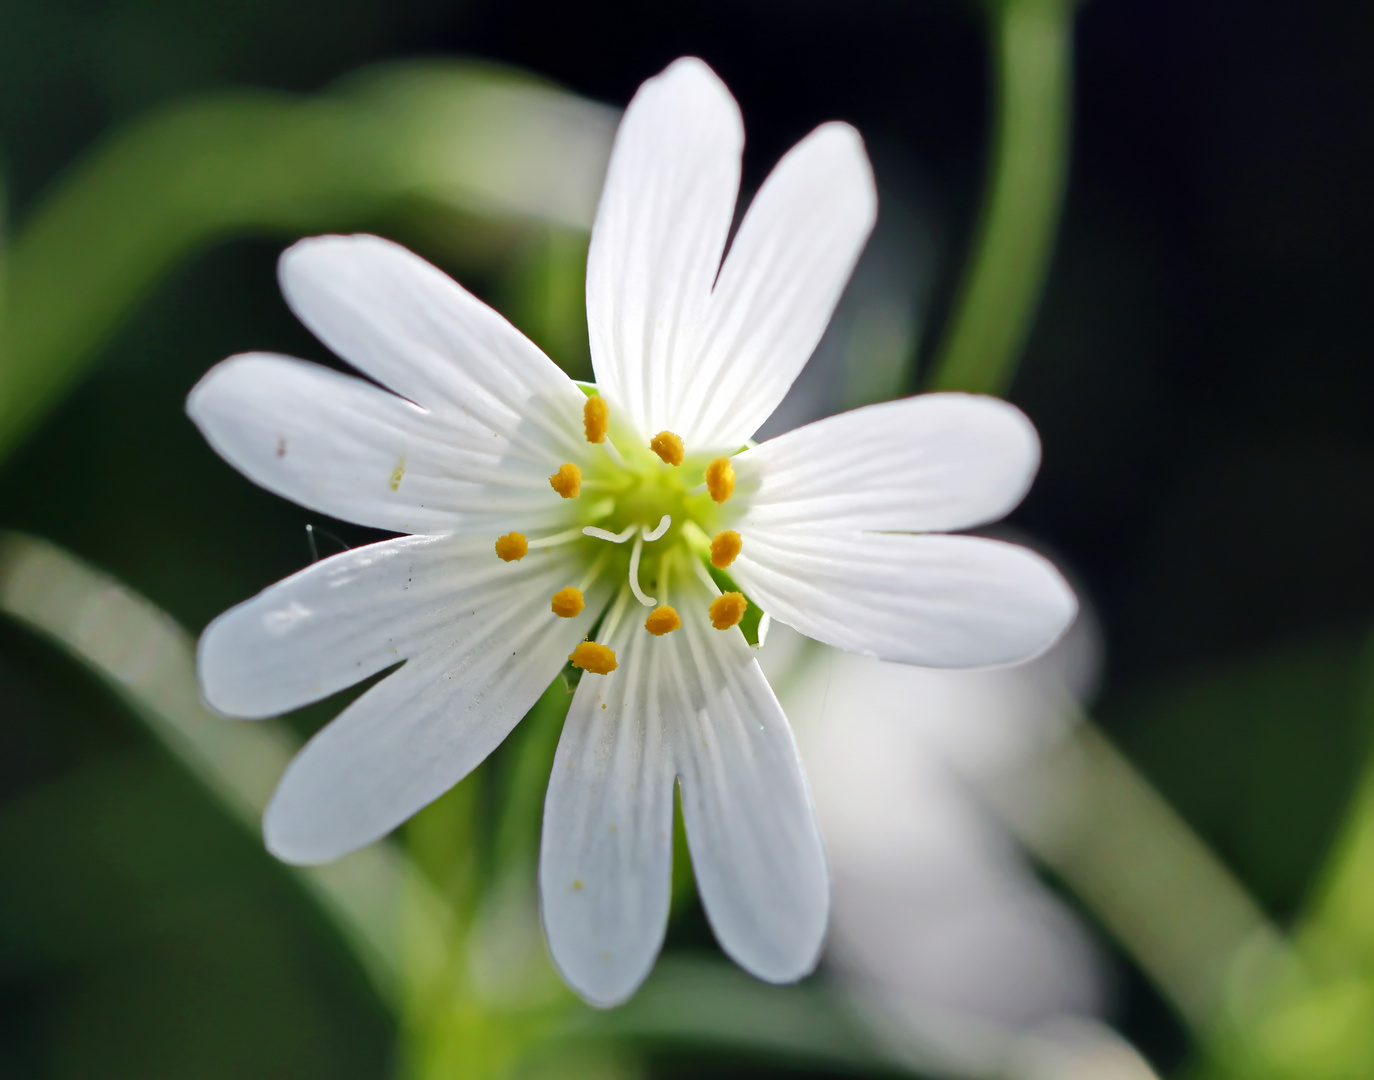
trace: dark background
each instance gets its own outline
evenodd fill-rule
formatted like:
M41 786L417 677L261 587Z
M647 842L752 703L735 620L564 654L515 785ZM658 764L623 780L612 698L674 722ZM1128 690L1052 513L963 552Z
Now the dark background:
M1357 661L1374 609L1374 197L1374 10L1348 0L1090 0L1078 21L1073 160L1065 216L1046 296L1011 396L1036 422L1045 446L1044 470L1014 524L1047 542L1073 569L1106 628L1107 668L1098 717L1278 919L1290 918L1307 894L1338 821L1366 739L1353 706ZM944 0L657 4L307 0L243 3L6 1L0 5L0 143L12 222L111 126L184 92L239 84L308 92L370 60L461 53L514 63L616 106L676 55L699 54L730 84L747 119L746 180L758 181L781 152L818 122L839 117L855 123L923 218L937 255L921 361L932 351L973 223L987 129L986 65L977 10ZM267 858L166 762L112 700L48 647L7 624L0 637L0 1076L382 1076L389 1049L388 1025L345 955ZM45 535L120 577L197 630L215 613L306 562L302 512L253 488L212 455L181 412L185 392L215 360L251 347L322 356L276 294L273 264L284 237L231 242L188 261L120 332L93 373L0 472L0 525ZM1163 1068L1187 1056L1184 1034L1123 960L1118 1017L1128 1035ZM193 1033L168 1046L148 1013Z

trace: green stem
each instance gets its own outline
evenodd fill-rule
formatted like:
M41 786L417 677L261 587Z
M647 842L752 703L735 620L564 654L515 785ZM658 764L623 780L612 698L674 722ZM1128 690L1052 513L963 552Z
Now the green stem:
M1070 122L1073 0L992 0L990 6L995 112L989 175L972 254L928 381L929 388L995 394L1005 392L1026 339L1046 277L1063 198Z
M1310 910L1303 920L1300 935L1338 936L1360 961L1374 971L1374 856L1374 753L1370 753L1340 835L1333 848ZM1367 730L1374 736L1374 641L1365 649L1363 694L1360 706Z
M1029 788L1007 785L989 794L1008 827L1040 860L1054 869L1112 933L1195 1031L1211 1031L1224 1007L1238 970L1254 971L1288 957L1287 944L1236 879L1180 817L1095 726L1085 719L1037 768Z
M1225 1021L1207 1047L1207 1060L1197 1074L1210 1080L1337 1080L1374 1075L1374 756L1371 752L1315 893L1294 934L1295 961L1266 973L1269 977L1233 985ZM1374 641L1365 658L1362 711L1368 730L1374 733Z

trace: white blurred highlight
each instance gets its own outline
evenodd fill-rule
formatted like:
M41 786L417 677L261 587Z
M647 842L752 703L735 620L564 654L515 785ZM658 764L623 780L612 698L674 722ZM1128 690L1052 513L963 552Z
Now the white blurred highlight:
M947 1075L1132 1079L1154 1075L1134 1051L1095 1019L1107 1005L1107 978L1098 951L1077 917L1041 883L981 792L1010 786L1033 792L1037 761L1069 732L1079 699L1090 693L1098 666L1098 633L1089 613L1050 654L1026 665L985 671L936 671L883 662L829 649L779 625L760 658L794 725L811 782L832 871L834 905L825 964L865 1022L900 1060Z

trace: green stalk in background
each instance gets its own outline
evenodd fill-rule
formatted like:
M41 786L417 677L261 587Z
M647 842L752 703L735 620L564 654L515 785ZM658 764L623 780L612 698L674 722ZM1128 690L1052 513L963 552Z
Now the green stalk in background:
M1002 792L995 799L1007 825L1042 862L1053 868L1103 922L1201 1039L1214 1030L1238 970L1275 970L1289 954L1286 942L1232 875L1091 721L1085 718L1046 764L1039 780L1057 792L1052 800L1035 793L1027 804L1017 792ZM984 0L989 26L994 117L986 185L970 257L927 383L927 389L1006 395L1029 333L1050 266L1065 190L1072 102L1072 27L1079 0Z
M1077 0L986 0L990 24L994 114L988 177L973 248L926 385L928 389L998 394L1005 392L1024 346L1047 275L1062 204L1067 167L1071 106L1072 32Z
M1204 1065L1195 1074L1203 1080L1353 1080L1374 1075L1374 756L1371 752L1318 885L1294 932L1294 958L1284 966L1260 972L1264 977L1235 982L1230 989L1228 1009L1208 1047ZM1360 709L1367 730L1374 735L1374 639L1365 651Z

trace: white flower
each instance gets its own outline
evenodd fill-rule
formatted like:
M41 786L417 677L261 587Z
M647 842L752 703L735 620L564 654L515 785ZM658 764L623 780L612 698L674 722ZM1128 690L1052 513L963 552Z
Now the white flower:
M215 620L202 637L199 668L207 701L233 717L269 717L321 698L404 661L311 740L285 773L263 823L268 847L287 862L323 862L381 837L460 780L495 748L569 660L585 669L566 721L547 792L540 869L544 924L553 958L569 984L597 1005L625 1000L651 969L667 923L674 782L678 782L703 907L725 952L761 979L793 981L814 968L828 919L828 874L789 726L740 629L744 597L719 587L705 567L708 556L768 615L835 646L911 663L951 667L1002 663L1044 650L1073 618L1074 597L1052 566L1025 549L984 539L927 534L1000 518L1022 498L1039 461L1036 434L1018 410L990 398L938 394L861 409L745 449L813 351L875 218L876 196L860 138L846 124L824 124L786 154L755 197L721 265L738 189L743 125L730 93L701 61L682 59L643 86L624 114L592 236L587 275L588 322L600 397L590 397L505 320L416 256L373 236L305 240L284 253L279 276L289 305L323 342L380 386L290 358L251 353L224 361L192 391L187 409L216 450L257 483L319 512L405 535L316 563Z
M835 652L782 630L771 640L763 662L791 718L810 777L833 880L834 902L825 959L840 988L854 999L856 1013L913 1066L941 1075L1010 1075L1029 1033L1042 1037L1067 1017L1087 1024L1104 1008L1102 960L1075 916L1041 884L989 804L989 794L1038 788L1042 756L1063 737L1076 711L1074 697L1093 676L1098 643L1082 618L1072 632L1036 662L988 671L926 670Z

